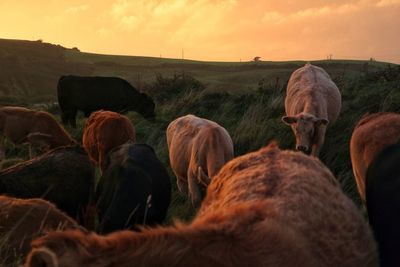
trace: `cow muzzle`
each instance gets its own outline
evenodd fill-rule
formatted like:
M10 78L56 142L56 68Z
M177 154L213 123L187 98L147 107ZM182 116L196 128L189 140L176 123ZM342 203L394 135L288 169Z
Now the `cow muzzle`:
M309 147L307 146L301 145L297 145L296 148L297 150L302 152L308 155L312 152L311 151Z

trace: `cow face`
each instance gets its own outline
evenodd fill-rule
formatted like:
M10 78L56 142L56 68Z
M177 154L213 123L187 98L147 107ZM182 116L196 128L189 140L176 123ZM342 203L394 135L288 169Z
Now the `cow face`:
M316 135L319 127L324 127L328 124L328 120L318 118L311 114L301 113L295 116L285 116L281 118L286 124L290 125L295 135L296 141L296 149L303 152L307 154L311 153L312 146L316 141Z

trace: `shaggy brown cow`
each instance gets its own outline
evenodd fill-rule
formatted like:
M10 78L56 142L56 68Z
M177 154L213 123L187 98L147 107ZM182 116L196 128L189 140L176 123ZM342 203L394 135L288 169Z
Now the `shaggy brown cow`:
M14 262L20 257L24 257L29 251L31 241L35 238L42 235L46 232L52 230L77 228L78 226L76 222L49 202L39 198L29 199L21 199L4 196L0 196L0 265L5 264L10 264Z
M78 231L54 232L35 240L32 245L34 247L27 260L26 267L68 267L77 266L98 267L113 266L126 267L130 266L145 267L205 267L255 267L259 266L284 267L372 267L378 266L376 247L373 237L368 225L354 204L342 191L338 183L329 171L318 159L291 151L282 151L273 144L258 151L234 159L226 164L212 180L199 212L190 225L178 224L172 227L148 229L140 233L135 233L127 231L117 232L104 237L91 233L85 233Z
M134 126L127 117L116 112L100 110L92 113L86 122L83 133L83 146L88 153L90 158L94 163L99 165L102 172L106 171L106 156L109 151L118 146L123 144L128 141L135 142L136 139Z
M0 194L9 195L15 197L27 199L34 198L43 198L55 204L61 210L65 212L74 219L83 220L86 209L94 190L94 184L95 180L93 167L84 149L78 145L55 148L42 155L30 160L15 165L0 171Z
M51 114L43 111L36 111L21 107L16 107L9 106L0 108L0 159L4 158L3 138L5 137L12 141L16 145L24 143L30 143L30 154L31 158L37 155L41 151L46 151L60 146L64 146L76 144L76 142L62 127Z
M367 168L371 162L386 146L399 142L400 138L400 114L392 113L375 113L363 117L356 125L353 132L350 143L350 152L353 171L361 199L365 202L365 180Z
M232 159L234 155L233 148L233 143L229 134L226 130L215 122L197 117L193 115L187 115L176 119L169 124L166 134L169 151L170 165L177 178L177 184L180 191L187 194L189 189L189 195L193 205L197 205L201 199L198 184L206 186L209 184L211 178L216 175L223 165L228 161Z
M285 101L285 110L287 115L281 118L287 124L291 126L296 138L296 149L311 155L318 157L321 148L324 142L325 137L326 127L329 123L335 122L339 114L341 107L341 95L337 87L326 72L321 68L308 63L304 67L297 69L291 76L287 88L287 93Z

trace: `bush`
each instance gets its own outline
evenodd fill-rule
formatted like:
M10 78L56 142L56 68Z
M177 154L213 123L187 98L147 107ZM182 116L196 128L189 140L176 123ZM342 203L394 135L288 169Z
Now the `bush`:
M148 87L146 91L150 92L149 93L158 104L163 104L170 100L181 96L186 93L193 91L197 92L202 91L205 87L202 83L190 75L183 72L180 74L175 73L171 78L162 76L162 74L157 74L155 82Z

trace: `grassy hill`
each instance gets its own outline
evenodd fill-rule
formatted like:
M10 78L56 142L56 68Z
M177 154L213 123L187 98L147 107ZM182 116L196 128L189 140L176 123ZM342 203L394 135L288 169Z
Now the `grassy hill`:
M259 81L267 81L285 83L292 71L306 62L300 61L276 62L263 61L259 62L208 62L188 60L131 56L123 56L101 55L81 52L77 49L67 49L58 45L54 45L40 41L28 41L0 39L0 65L3 69L0 73L0 103L15 102L37 103L44 102L51 102L56 100L56 87L59 76L67 74L111 76L117 76L128 80L131 84L140 89L145 90L149 84L155 81L157 75L171 76L177 73L184 73L189 74L205 85L208 92L227 92L233 94L247 93L256 89ZM388 63L347 60L324 60L312 62L324 68L334 77L342 75L355 75L385 67Z
M284 100L287 81L291 73L306 62L300 61L278 62L211 62L145 57L100 55L80 52L76 49L69 49L41 42L6 40L0 40L0 105L19 105L44 108L59 117L58 106L41 104L56 101L56 87L59 76L67 74L118 76L126 79L133 85L151 94L156 101L157 122L149 122L136 113L131 112L127 114L136 127L138 143L147 143L153 146L165 166L169 166L168 152L165 137L165 129L172 120L179 116L190 113L216 121L227 129L234 142L236 156L258 149L272 140L277 140L281 147L289 149L294 148L294 138L290 128L280 121L284 113ZM325 144L321 152L321 159L330 169L341 183L345 193L361 206L352 172L349 151L349 142L354 124L367 112L389 111L400 112L400 66L383 62L344 60L324 60L310 62L324 68L331 76L340 89L342 96L342 110L337 123L328 126ZM174 186L174 191L167 224L175 218L188 220L195 212L186 199L177 192L173 175L169 168ZM16 148L7 143L6 155L10 158L27 158L27 147ZM78 129L67 128L76 139L80 141L84 122L81 114L78 120Z

